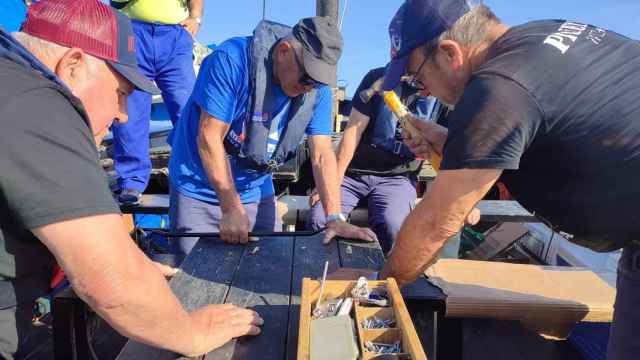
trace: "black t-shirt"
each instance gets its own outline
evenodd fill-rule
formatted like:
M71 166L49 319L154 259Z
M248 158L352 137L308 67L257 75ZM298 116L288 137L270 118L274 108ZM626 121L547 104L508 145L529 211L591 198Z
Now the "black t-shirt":
M472 76L462 97L449 117L449 135L445 146L442 169L481 168L504 169L503 180L512 194L528 209L537 213L561 229L577 236L595 238L606 235L619 241L618 247L633 239L640 240L640 43L610 31L578 23L561 21L536 21L512 28L491 47L486 61ZM605 249L597 244L593 244L594 248Z
M28 304L45 293L52 274L53 257L47 249L29 230L38 227L66 220L93 215L119 212L109 191L105 176L99 164L97 150L83 109L78 100L66 92L62 87L32 70L7 59L0 58L0 308L21 304Z
M355 93L352 106L364 115L368 116L370 120L356 149L352 160L347 169L347 173L359 174L386 175L410 174L418 171L421 165L421 161L413 159L403 158L395 155L390 152L380 148L372 146L368 139L373 131L374 119L378 116L378 112L383 101L382 96L378 95L374 95L367 103L363 102L359 95L360 91L370 88L375 81L384 76L385 68L381 67L372 70L367 73L361 82ZM402 89L409 93L409 89Z

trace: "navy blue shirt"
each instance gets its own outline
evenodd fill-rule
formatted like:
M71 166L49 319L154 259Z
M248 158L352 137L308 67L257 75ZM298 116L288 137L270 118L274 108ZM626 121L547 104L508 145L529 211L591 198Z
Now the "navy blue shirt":
M555 20L533 22L512 28L490 48L485 63L475 71L454 111L449 114L449 134L444 150L442 170L470 168L505 170L501 178L518 201L564 231L583 237L613 236L621 242L640 239L640 75L640 43L610 31L586 24Z

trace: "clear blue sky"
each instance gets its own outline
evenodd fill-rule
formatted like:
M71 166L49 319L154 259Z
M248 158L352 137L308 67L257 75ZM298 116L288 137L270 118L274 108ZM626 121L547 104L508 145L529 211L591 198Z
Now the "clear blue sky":
M384 65L389 59L389 43L387 29L390 20L402 2L398 0L348 0L346 14L342 30L345 43L345 48L339 64L338 78L348 83L347 93L351 96L363 76L369 69ZM484 0L506 24L514 25L533 20L550 18L576 20L593 24L640 40L640 0ZM262 16L262 0L244 0L226 1L206 0L202 31L198 35L198 40L204 43L218 43L230 37L249 34ZM266 15L267 19L293 25L301 18L315 15L316 0L267 0ZM340 15L346 1L340 0Z

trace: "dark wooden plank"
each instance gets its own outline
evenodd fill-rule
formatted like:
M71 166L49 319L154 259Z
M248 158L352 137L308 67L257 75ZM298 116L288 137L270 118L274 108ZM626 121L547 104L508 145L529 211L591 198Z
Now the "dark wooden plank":
M577 360L582 358L567 341L548 340L531 331L524 328L519 322L487 319L463 319L462 324L462 341L464 345L462 359L469 360L508 359L519 360L532 360L536 359L557 360Z
M339 266L339 258L337 242L333 241L326 246L322 242L325 234L317 234L319 235L304 237L295 237L295 243L293 261L292 284L290 302L290 307L289 326L287 340L287 359L296 360L300 313L300 299L302 287L302 279L306 277L311 278L321 278L325 262L329 260L329 273L335 271Z
M443 301L446 299L446 295L442 291L441 289L434 285L430 283L424 275L422 275L412 283L406 285L401 289L403 297L406 301L407 299L419 301Z
M203 238L196 245L192 251L185 259L181 267L181 271L171 280L170 287L187 310L193 310L207 304L223 303L225 299L236 270L246 246L231 245L226 244L218 239L209 239ZM121 360L130 359L174 359L178 356L174 353L156 348L134 341L128 341L117 359Z
M169 209L169 195L163 194L143 194L141 200L141 204L136 206L130 206L124 205L120 207L121 211L126 214L136 213L143 214L167 214Z
M54 297L52 306L53 324L54 355L56 359L82 359L90 356L89 348L90 348L87 329L88 307L75 293L72 288L67 288Z
M480 211L482 221L522 222L541 222L536 216L525 209L516 201L494 200L483 200L478 203L477 207Z
M294 242L294 237L278 237L276 238L263 238L259 241L248 245L235 276L231 284L230 290L225 302L243 307L252 308L258 312L265 321L260 335L256 337L246 337L231 341L229 345L208 354L205 360L250 359L281 360L285 357L285 349L288 327L289 310Z
M353 240L341 239L338 242L341 267L354 268L361 268L375 270L377 271L382 269L385 261L383 253L378 242L365 242Z

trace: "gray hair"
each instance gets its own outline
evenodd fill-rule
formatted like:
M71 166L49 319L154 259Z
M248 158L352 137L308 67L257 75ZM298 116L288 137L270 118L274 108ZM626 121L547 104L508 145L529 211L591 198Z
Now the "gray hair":
M471 5L471 10L458 19L450 29L444 32L438 37L432 40L423 46L425 55L428 59L432 59L439 44L445 40L452 40L466 47L480 45L488 41L489 32L490 26L500 23L500 19L484 4L478 4L476 5Z
M69 48L37 37L23 32L15 32L11 34L15 39L32 53L37 56L49 59L56 59L62 57L69 49ZM99 68L102 61L99 59L89 54L86 54L88 59L87 63L90 74L95 74Z

